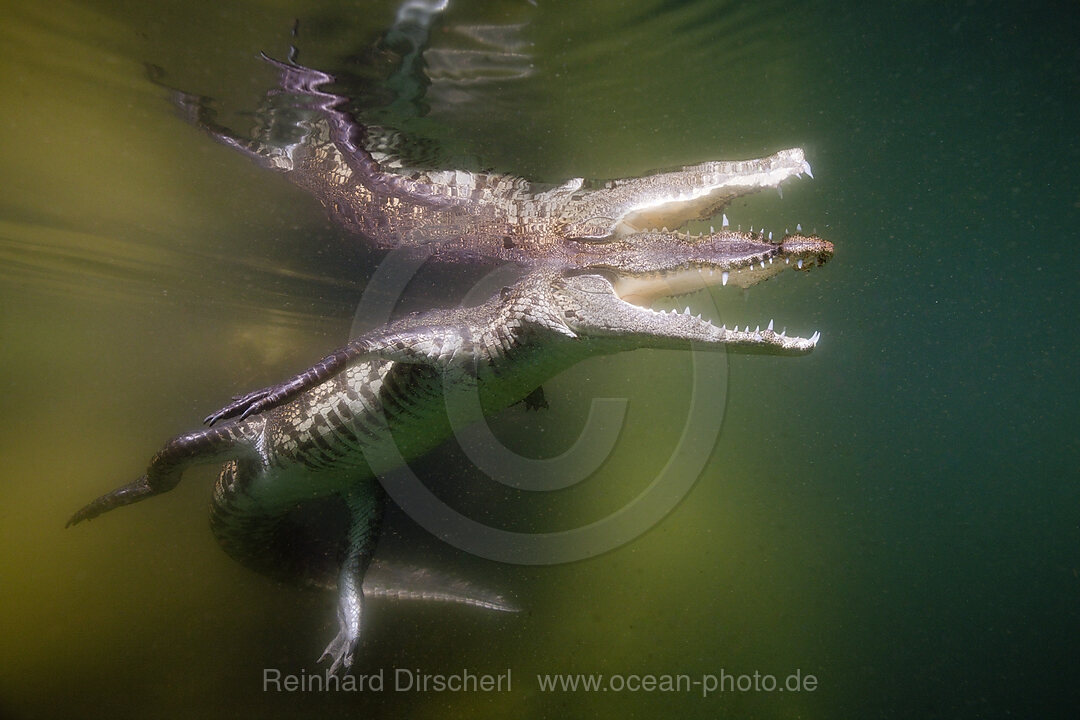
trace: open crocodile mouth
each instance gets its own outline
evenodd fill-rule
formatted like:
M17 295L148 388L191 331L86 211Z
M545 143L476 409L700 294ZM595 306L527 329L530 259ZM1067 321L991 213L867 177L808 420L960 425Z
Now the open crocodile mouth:
M747 288L787 269L806 270L826 263L834 253L832 244L815 235L803 234L801 226L776 241L772 232L732 230L724 214L719 229L695 235L676 230L689 221L718 216L736 198L769 189L780 191L784 182L813 174L801 148L791 148L754 160L710 162L633 179L613 181L575 197L574 209L586 219L568 225L570 264L606 276L617 298L636 308L649 309L658 298L682 296L714 285ZM788 338L784 332L775 333L772 320L761 330L719 328L725 339L718 339L711 323L689 313L689 308L678 314L688 322L699 322L708 341L740 345L768 345L771 351L808 351L821 336L818 332L806 338ZM691 328L679 328L675 334L680 336Z
M712 321L692 312L688 305L682 310L657 310L650 307L660 298L676 298L715 286L751 287L786 270L806 271L824 264L833 256L834 248L830 242L814 235L801 234L801 226L795 234L787 234L778 242L771 242L771 233L722 230L699 236L679 235L690 241L688 247L703 250L685 261L662 269L637 273L610 269L606 272L616 297L639 311L662 318L670 332L709 343L722 343L736 348L783 354L798 354L812 351L821 337L817 331L806 337L788 336L784 328L778 332L772 319L764 326L715 326Z
M626 264L619 266L607 265L613 276L613 283L619 296L626 301L646 306L660 298L681 296L715 285L747 288L770 278L786 269L803 271L825 264L835 252L831 243L815 235L804 235L800 226L795 234L787 234L778 242L772 242L772 232L713 231L708 234L694 235L679 233L669 236L677 239L682 246L676 248L678 254L686 257L673 257L670 262L649 267L645 262L637 266Z

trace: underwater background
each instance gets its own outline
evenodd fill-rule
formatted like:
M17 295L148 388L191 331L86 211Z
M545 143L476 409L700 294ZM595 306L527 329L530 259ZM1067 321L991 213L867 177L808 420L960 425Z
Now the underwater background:
M622 177L709 159L740 159L803 146L816 176L728 208L731 223L781 230L799 223L836 244L836 258L813 274L788 273L747 291L710 290L719 319L824 335L813 355L795 358L729 354L722 364L723 427L696 483L677 507L629 544L575 563L531 566L490 562L435 540L401 511L391 512L383 552L506 592L523 611L513 616L422 604L374 605L353 672L513 673L510 692L280 692L264 690L264 671L322 673L315 660L336 630L334 597L275 584L234 563L216 546L205 520L215 468L195 468L173 492L69 530L64 521L87 501L138 476L159 446L238 393L290 376L350 337L359 300L383 255L333 225L314 198L183 122L160 83L211 98L222 122L244 130L275 77L261 52L340 76L366 78L365 51L393 22L399 2L4 2L0 36L0 423L0 717L163 717L554 717L911 718L1071 717L1080 699L1080 504L1077 381L1077 229L1080 225L1080 10L1074 2L451 1L431 30L423 101L398 111L399 126L438 145L444 157L546 181ZM529 457L557 456L581 433L593 398L627 398L627 418L610 458L592 477L562 492L502 504L462 453L450 447L414 467L449 503L493 525L540 531L575 527L610 514L647 488L678 443L695 385L688 353L641 351L583 363L545 386L549 410L509 409L491 423L502 442ZM736 675L814 675L817 686L797 692L542 691L537 674ZM416 276L401 309L457 303L470 282L434 267Z

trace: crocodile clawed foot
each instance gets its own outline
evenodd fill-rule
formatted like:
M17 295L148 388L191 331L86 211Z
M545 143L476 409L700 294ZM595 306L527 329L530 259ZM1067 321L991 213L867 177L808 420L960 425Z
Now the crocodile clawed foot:
M234 396L229 404L204 419L205 424L212 425L220 420L234 417L241 420L282 404L304 391L333 376L339 372L350 358L363 351L363 345L358 348L347 346L330 354L310 368L283 382L253 391L243 395Z
M359 628L357 623L348 623L339 615L340 628L336 636L328 645L317 662L321 663L328 658L331 659L330 674L334 675L348 670L352 663L355 649L359 641Z
M241 419L260 411L267 405L272 403L273 394L278 386L271 386L242 395L234 396L229 404L208 416L202 421L207 425L212 425L221 420L237 416Z

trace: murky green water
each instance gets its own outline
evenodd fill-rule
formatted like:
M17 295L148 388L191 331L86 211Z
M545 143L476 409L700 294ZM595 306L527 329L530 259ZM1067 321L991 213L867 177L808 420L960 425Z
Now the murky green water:
M930 3L504 2L452 4L431 46L455 48L451 28L495 23L514 44L506 79L477 86L452 82L452 67L434 65L429 114L406 123L472 162L548 180L621 176L711 158L751 157L794 145L805 147L817 178L729 209L732 222L782 228L800 222L835 241L838 256L825 270L715 297L724 318L823 331L821 347L806 358L728 357L725 426L698 483L671 515L633 542L593 559L545 568L488 563L435 541L397 512L386 547L512 594L526 612L511 618L446 607L378 606L371 618L356 673L417 669L425 673L513 673L511 692L264 693L264 668L308 672L334 630L334 598L275 585L235 564L216 547L205 522L213 468L191 471L175 492L67 531L64 520L88 499L136 476L159 445L237 392L285 377L343 342L379 254L340 232L303 192L184 124L144 66L160 66L169 85L214 98L223 119L243 127L274 78L257 54L286 57L298 18L300 59L327 72L359 71L358 53L392 21L396 3L82 2L6 3L0 34L0 312L4 431L0 436L0 715L11 717L377 716L420 717L1052 717L1076 706L1075 648L1080 628L1080 490L1077 485L1076 278L1070 243L1080 225L1079 163L1080 23L1074 3ZM613 455L596 476L543 505L473 507L486 522L571 528L614 511L649 485L677 443L691 394L691 360L677 353L640 352L584 364L546 387L552 408L540 416L512 408L498 423L499 435L524 452L551 456L574 441L594 397L629 397L629 416ZM537 673L734 674L816 675L815 691L541 693ZM464 510L482 477L453 451L416 467ZM437 272L419 277L407 302L441 304L448 279Z

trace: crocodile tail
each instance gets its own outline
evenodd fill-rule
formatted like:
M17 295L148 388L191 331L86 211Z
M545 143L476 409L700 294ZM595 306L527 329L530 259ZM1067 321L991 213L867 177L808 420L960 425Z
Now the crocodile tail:
M103 513L173 489L178 484L185 469L191 465L215 461L235 448L238 439L231 427L210 429L174 437L152 459L146 473L133 482L115 489L92 501L73 515L65 525L70 526L96 517Z
M521 612L519 608L501 594L475 585L470 582L447 573L426 568L395 565L376 560L371 563L364 580L363 591L365 597L393 600L422 601L464 605L489 610L512 613Z

